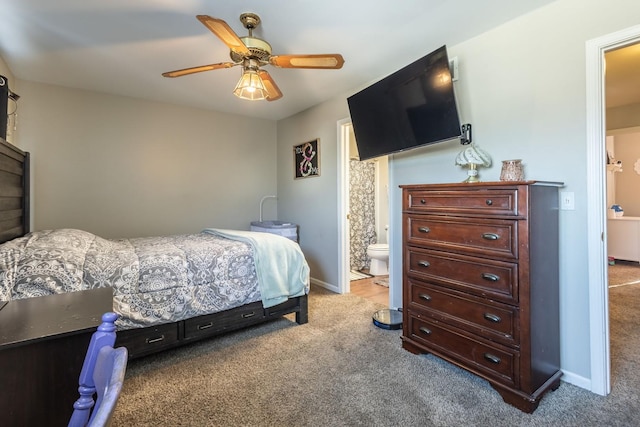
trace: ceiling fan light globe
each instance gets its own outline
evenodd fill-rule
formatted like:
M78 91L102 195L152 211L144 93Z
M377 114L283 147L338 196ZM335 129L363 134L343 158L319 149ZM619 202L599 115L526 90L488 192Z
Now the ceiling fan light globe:
M245 69L240 79L233 92L239 98L247 100L261 100L266 99L268 94L260 76L255 70L249 69Z

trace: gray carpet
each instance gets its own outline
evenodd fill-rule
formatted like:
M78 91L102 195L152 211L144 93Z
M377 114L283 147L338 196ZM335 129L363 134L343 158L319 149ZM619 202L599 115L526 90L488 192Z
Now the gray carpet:
M617 259L613 265L608 265L608 275L609 287L623 286L640 283L640 264L637 262L618 260Z
M612 341L612 394L603 397L563 382L559 389L546 395L535 413L526 414L503 402L500 396L484 381L433 356L425 355L417 356L401 349L400 332L376 328L371 321L371 314L382 307L359 297L334 294L312 287L308 325L298 325L289 318L154 356L130 362L124 387L114 418L113 426L493 426L624 426L639 425L637 415L640 411L638 366L640 359L640 284L610 289Z

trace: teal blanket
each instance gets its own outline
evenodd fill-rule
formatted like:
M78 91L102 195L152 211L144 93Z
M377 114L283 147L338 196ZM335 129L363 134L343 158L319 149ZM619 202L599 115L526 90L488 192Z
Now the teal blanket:
M305 295L309 290L310 270L305 258L298 244L287 238L270 233L208 228L202 231L230 239L240 241L250 244L254 250L256 271L264 308L272 307L284 302L289 298Z

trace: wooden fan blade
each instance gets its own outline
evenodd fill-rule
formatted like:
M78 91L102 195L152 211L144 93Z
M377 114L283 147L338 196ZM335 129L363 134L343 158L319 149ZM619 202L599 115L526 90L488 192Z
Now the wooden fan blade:
M201 72L214 70L224 68L230 68L239 64L237 64L230 62L222 62L224 63L219 63L199 66L162 73L162 76L172 78Z
M344 60L341 54L312 54L310 55L277 55L269 57L269 61L272 65L283 68L300 68L323 69L339 69L343 67Z
M259 75L263 83L268 94L267 101L273 101L282 98L283 94L278 87L275 82L269 74L269 73L264 70L260 70Z
M250 51L229 25L223 20L206 15L197 15L197 19L201 22L233 51L243 55L249 55Z

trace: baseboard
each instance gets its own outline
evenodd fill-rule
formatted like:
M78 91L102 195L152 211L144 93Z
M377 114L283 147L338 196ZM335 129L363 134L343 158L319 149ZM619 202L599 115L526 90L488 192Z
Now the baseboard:
M339 287L338 286L327 283L314 278L310 278L310 283L321 287L336 293L340 293Z
M563 375L560 379L563 381L584 389L591 391L591 380L582 376L576 374L572 372L564 371L563 369Z

